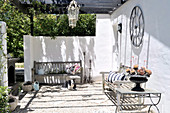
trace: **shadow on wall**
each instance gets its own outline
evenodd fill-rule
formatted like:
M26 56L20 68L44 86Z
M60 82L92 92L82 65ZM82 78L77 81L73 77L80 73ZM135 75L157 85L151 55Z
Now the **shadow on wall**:
M80 45L79 54L81 59L82 57L83 61L83 66L85 69L84 76L88 78L85 79L89 80L92 79L89 77L92 77L93 73L92 68L95 67L95 61L96 55L94 49L95 41L94 43L94 38L88 37L86 38L82 39L84 40L79 40L79 47ZM85 53L85 57L84 55Z
M34 46L33 53L33 59L36 61L45 61L43 62L50 61L48 62L55 61L77 61L82 60L83 66L87 67L86 68L86 71L88 71L88 68L90 67L89 60L92 60L91 65L94 66L95 55L94 48L94 37L57 37L56 39L52 39L49 37L45 37L39 36L41 37L37 37L33 38L33 48ZM84 57L84 51L85 53L85 60Z
M134 1L133 3L131 2L126 2L128 3L123 6L125 7L122 7L117 10L112 14L111 18L113 21L113 23L122 23L122 34L119 34L118 37L119 41L118 43L119 57L120 63L124 64L125 65L131 66L136 63L142 65L142 66L144 65L148 65L149 55L150 38L150 34L147 34L147 31L151 29L150 28L151 24L148 23L152 23L155 21L155 20L152 22L151 21L149 18L151 16L146 16L148 15L148 9L146 13L146 6L142 6L142 3L145 1ZM135 6L137 6L141 7L144 16L145 30L145 36L144 34L143 42L141 46L137 48L132 45L130 37L130 30L129 26L130 18L132 10ZM146 63L144 64L144 61L146 61ZM152 14L154 14L153 13L149 13ZM154 33L156 31L155 29ZM152 27L154 26L153 24ZM154 5L153 7L155 7ZM150 12L150 9L149 11ZM116 42L116 39L115 40Z
M121 7L113 13L111 19L113 20L119 16L121 14L125 15L129 20L132 9L136 6L140 6L142 10L144 16L145 24L145 32L152 36L161 42L169 48L170 48L169 39L169 32L170 26L169 19L170 21L169 9L169 1L167 0L164 1L166 2L161 3L161 1L157 0L144 1L132 0L134 1L130 1L123 5L125 6Z
M149 1L142 6L146 22L146 32L147 32L152 36L164 44L168 47L170 48L169 39L169 33L170 25L169 21L170 19L169 10L169 6L170 2L167 0L162 3L161 1L157 0L151 0ZM160 13L157 13L158 12ZM150 18L151 17L153 18Z
M123 28L127 28L128 29L124 31L121 33L125 33L127 30L127 38L126 36L127 42L126 50L125 59L127 60L125 64L130 65L130 59L131 61L133 55L131 51L131 47L129 31L129 22L130 14L134 6L138 5L139 6L140 6L143 12L145 23L145 32L143 46L138 59L140 66L146 65L150 64L148 68L152 70L153 74L147 83L150 88L156 89L162 92L165 92L163 93L163 97L161 100L162 105L158 107L162 109L163 110L159 110L163 112L168 112L169 110L168 103L166 103L170 100L169 97L169 91L167 90L170 86L168 81L170 77L169 74L170 59L169 55L170 51L170 47L169 40L170 42L169 33L170 26L169 19L170 21L169 8L169 0L165 0L163 3L159 0L151 0L146 2L146 0L140 1L136 0L126 2L123 7L121 7L112 14L112 20L121 22L122 20L121 19L117 19L119 15L123 14L125 16L124 20L128 23L127 25L123 24ZM144 60L148 60L146 64L144 64ZM121 38L124 39L125 37Z
M129 21L130 21L127 15L119 15L118 17L114 16L113 23L113 29L115 36L114 34L113 41L113 58L114 64L118 63L117 65L118 67L120 62L121 63L124 65L129 66L133 66L135 64L140 64L140 66L144 66L146 67L148 65L149 55L150 40L150 36L145 32L143 37L143 41L140 47L135 47L134 44L133 46L131 41L130 34ZM118 23L122 23L122 33L117 32L117 25Z

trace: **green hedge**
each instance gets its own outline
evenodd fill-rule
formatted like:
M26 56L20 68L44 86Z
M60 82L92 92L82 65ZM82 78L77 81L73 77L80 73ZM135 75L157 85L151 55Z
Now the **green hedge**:
M68 20L68 16L66 15L61 15L58 17L55 15L41 15L37 16L34 20L34 35L37 36L70 36L95 36L96 17L95 15L87 14L81 14L80 16L79 14L79 19L77 23L75 28L71 29L73 28L69 27Z

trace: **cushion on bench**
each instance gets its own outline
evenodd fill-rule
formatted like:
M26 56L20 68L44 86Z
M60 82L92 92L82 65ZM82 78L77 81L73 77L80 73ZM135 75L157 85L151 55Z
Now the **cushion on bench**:
M113 83L115 81L125 80L125 74L123 73L118 73L111 71L110 71L107 81Z
M66 70L67 74L74 74L72 75L79 73L80 73L80 71L81 67L78 65L74 65L70 67L67 66Z

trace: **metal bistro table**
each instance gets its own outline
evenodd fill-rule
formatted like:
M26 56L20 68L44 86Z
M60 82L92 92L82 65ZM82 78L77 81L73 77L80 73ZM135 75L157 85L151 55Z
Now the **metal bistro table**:
M161 99L161 93L155 90L149 89L145 89L145 91L141 92L135 91L131 91L131 89L122 88L118 88L116 89L117 95L117 100L116 105L117 103L116 107L117 105L116 109L116 113L119 112L123 112L123 110L136 110L141 111L142 109L147 107L148 106L149 106L148 113L150 112L152 106L153 106L157 109L158 113L160 113L160 112L157 106L159 103Z

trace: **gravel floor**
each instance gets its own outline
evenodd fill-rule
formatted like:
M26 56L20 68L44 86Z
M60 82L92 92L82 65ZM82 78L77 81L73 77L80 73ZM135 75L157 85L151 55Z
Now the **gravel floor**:
M91 84L78 85L76 91L73 91L65 89L60 86L42 86L38 92L30 92L26 94L22 100L21 99L19 103L20 109L19 113L115 113L115 109L116 107L114 105L107 97L102 91L102 84L98 82Z

